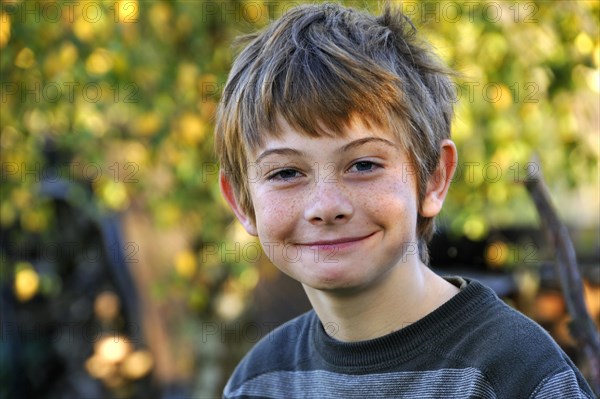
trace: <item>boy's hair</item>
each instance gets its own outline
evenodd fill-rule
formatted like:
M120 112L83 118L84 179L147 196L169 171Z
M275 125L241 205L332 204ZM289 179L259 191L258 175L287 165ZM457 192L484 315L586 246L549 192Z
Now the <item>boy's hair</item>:
M218 108L216 122L216 151L222 172L227 174L240 207L254 220L254 211L248 187L248 154L263 145L265 137L279 137L278 117L282 117L294 129L310 137L341 135L356 115L368 125L388 129L398 137L411 161L411 172L416 175L419 207L423 199L428 181L439 162L441 140L449 138L453 111L453 87L449 78L452 74L416 36L416 29L406 16L388 4L380 17L332 4L298 6L292 9L261 32L248 35L238 40L246 46L234 62ZM418 215L417 226L419 254L424 263L428 263L427 243L434 233L434 220Z

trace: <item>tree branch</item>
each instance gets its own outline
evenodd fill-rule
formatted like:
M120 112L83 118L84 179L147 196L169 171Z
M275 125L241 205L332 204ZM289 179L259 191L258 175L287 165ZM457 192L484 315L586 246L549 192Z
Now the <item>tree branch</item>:
M588 314L583 295L583 285L577 262L575 250L566 227L561 221L551 202L551 198L543 178L538 158L534 157L528 165L527 177L524 183L537 209L543 229L550 245L554 249L556 258L555 269L559 278L567 309L571 317L569 328L570 335L574 338L583 357L588 363L590 371L590 384L595 393L600 396L600 338L593 322Z

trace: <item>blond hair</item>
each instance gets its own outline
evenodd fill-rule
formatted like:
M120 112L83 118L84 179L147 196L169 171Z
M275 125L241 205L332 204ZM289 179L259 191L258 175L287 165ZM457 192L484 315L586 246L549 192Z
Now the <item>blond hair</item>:
M329 135L343 135L352 118L357 115L366 123L386 128L397 136L407 152L415 169L419 205L424 197L427 183L439 163L441 140L449 138L453 111L453 86L449 77L452 73L437 58L425 43L418 39L415 27L405 15L388 5L380 17L334 4L297 6L260 32L240 38L238 42L245 46L234 62L217 111L215 134L216 153L222 169L228 176L240 207L253 219L254 213L248 186L248 153L262 146L266 137L278 137L280 130L277 121L280 116L294 129L310 137ZM434 219L419 216L416 225L421 260L428 264L427 243L434 233Z

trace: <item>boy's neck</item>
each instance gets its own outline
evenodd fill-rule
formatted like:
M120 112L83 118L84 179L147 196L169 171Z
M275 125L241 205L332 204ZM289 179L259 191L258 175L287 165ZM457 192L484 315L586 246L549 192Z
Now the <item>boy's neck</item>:
M416 261L414 265L406 264L398 265L379 281L368 289L350 294L316 290L310 287L304 286L308 298L329 335L338 340L348 342L362 341L377 338L398 330L419 320L446 302L459 292L458 288L437 275L421 262Z

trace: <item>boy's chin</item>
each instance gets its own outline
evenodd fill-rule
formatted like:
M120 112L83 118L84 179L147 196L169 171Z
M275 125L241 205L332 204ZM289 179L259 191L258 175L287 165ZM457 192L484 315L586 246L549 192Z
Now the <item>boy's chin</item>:
M346 297L356 295L357 291L357 287L353 285L349 285L331 284L312 284L302 283L302 285L309 298L311 293L317 293L326 294L327 296Z
M350 296L355 295L367 290L371 289L376 286L379 279L370 278L366 276L358 276L351 278L347 275L334 277L325 277L321 276L311 278L301 282L305 290L318 291L336 296Z

